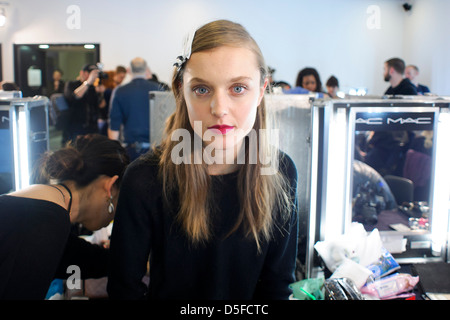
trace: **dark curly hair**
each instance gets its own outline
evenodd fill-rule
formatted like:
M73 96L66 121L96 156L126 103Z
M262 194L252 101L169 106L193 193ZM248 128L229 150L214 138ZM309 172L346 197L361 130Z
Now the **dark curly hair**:
M296 87L302 87L303 78L306 76L312 75L315 77L316 83L317 84L315 92L321 92L322 90L322 85L319 74L318 74L317 70L313 68L308 67L303 69L298 73L298 75L296 81Z
M53 152L48 152L43 155L37 165L33 179L33 183L49 183L53 181L60 182L67 180L72 180L80 187L86 186L101 175L112 176L118 175L119 177L116 183L119 184L126 168L130 161L125 149L120 144L118 141L109 139L106 136L98 134L87 134L89 135L79 136L74 142L68 142L65 147Z

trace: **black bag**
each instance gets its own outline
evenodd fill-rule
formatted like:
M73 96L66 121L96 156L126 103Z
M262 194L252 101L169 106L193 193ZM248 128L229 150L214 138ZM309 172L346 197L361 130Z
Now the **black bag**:
M351 280L346 278L335 278L331 279L327 279L324 283L325 295L325 300L364 300L364 299L361 293Z

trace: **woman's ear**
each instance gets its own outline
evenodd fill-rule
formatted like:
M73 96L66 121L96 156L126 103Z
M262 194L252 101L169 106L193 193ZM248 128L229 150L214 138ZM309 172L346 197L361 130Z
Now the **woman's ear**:
M261 103L262 99L264 96L268 83L268 78L266 77L264 81L264 83L262 87L260 89L260 95L258 99L258 102L257 107L258 105L258 108Z
M108 197L111 197L112 195L112 193L113 187L116 181L117 181L119 177L120 176L116 175L112 177L106 177L104 182L104 186L105 190L107 193Z

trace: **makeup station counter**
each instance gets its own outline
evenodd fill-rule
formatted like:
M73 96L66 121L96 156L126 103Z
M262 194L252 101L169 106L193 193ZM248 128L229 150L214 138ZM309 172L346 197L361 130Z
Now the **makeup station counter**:
M367 268L367 253L381 249L396 264L395 268L386 267L388 258L377 260L376 264L384 263L385 274L375 279L381 281L390 275L408 271L418 282L415 290L422 288L418 298L436 298L438 294L450 294L449 234L450 154L447 143L450 136L450 100L443 97L411 97L357 98L337 100L312 100L311 173L311 185L307 259L307 278L313 278L324 273L328 276L356 275L359 267ZM349 260L357 263L351 267L343 264ZM364 237L354 230L364 229ZM374 274L365 277L373 281ZM384 285L399 284L399 280Z

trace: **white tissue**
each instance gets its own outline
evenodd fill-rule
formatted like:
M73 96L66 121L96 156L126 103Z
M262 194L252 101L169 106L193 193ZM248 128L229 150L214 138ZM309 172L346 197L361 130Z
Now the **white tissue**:
M351 260L362 267L365 267L377 261L382 254L382 250L383 246L378 229L374 229L371 233L368 234L363 225L355 222L351 224L348 232L333 239L324 241L317 242L314 247L324 262L329 271L333 273L336 271L339 266L347 260Z
M352 280L359 290L365 284L368 278L372 273L368 268L366 268L350 259L345 259L337 268L330 278L347 278Z

